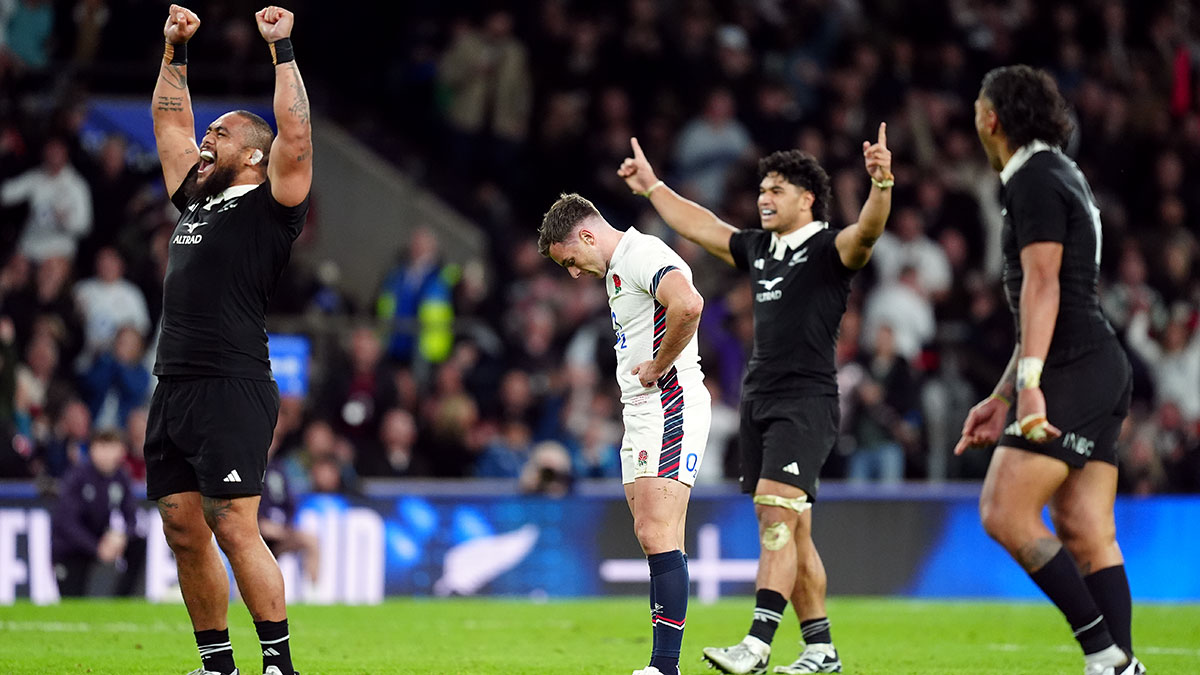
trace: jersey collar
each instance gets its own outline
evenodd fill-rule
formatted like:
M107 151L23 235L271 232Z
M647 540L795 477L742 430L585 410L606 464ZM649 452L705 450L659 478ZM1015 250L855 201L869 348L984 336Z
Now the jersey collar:
M240 185L230 186L217 195L207 199L204 204L204 209L209 210L214 206L228 200L238 198L260 186L257 184L251 184L249 185Z
M615 266L620 258L624 255L625 251L628 247L633 245L632 240L642 234L636 228L631 226L623 234L620 240L614 250L608 265L609 272Z
M1035 140L1018 149L1011 157L1000 173L1000 179L1005 186L1015 173L1021 169L1024 165L1034 154L1045 151L1057 151L1055 148L1041 140Z
M814 221L782 236L772 232L769 251L775 260L783 260L786 255L787 250L799 248L802 244L818 232L828 227L828 223L823 221Z

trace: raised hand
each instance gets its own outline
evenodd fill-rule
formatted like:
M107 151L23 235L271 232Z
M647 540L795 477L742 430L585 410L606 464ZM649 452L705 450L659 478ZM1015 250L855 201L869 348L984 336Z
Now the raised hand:
M891 151L887 148L886 123L880 123L877 142L873 144L867 141L863 141L863 152L867 171L872 178L882 181L893 178L891 167Z
M167 42L173 44L180 44L185 43L193 37L200 24L200 20L194 12L180 5L172 4L169 10L169 14L164 27L164 36Z
M294 21L294 13L276 6L267 6L255 14L256 22L261 35L268 43L290 37Z
M658 179L640 147L638 141L635 137L630 139L634 157L625 159L622 163L617 172L634 193L644 193L657 183Z

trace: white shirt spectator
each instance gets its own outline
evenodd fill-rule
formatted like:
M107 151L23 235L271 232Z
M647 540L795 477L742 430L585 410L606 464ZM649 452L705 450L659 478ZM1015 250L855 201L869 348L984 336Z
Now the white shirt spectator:
M25 201L29 202L29 213L19 245L19 252L32 261L38 262L55 257L73 258L76 250L76 240L90 232L92 224L92 211L90 190L81 175L67 163L66 148L60 141L51 141L45 150L46 160L41 167L31 170L5 183L0 190L0 203L6 206Z
M1190 423L1200 422L1200 330L1196 331L1188 341L1184 342L1186 333L1164 336L1166 342L1175 342L1175 348L1169 350L1151 338L1149 334L1150 317L1146 311L1135 313L1130 321L1127 333L1127 341L1130 347L1145 362L1152 372L1158 404L1173 403L1178 407L1183 418ZM1166 329L1168 333L1187 330L1185 323L1177 318Z
M924 234L920 215L912 209L902 209L896 216L895 232L886 229L876 243L872 255L872 263L877 271L879 280L883 284L889 284L897 280L904 269L910 267L915 269L921 292L933 296L948 292L952 283L952 270L948 259L940 245Z
M867 300L863 312L863 323L861 332L863 348L873 352L873 340L881 325L890 325L894 331L896 352L913 364L924 345L934 337L936 328L933 309L930 301L910 285L902 282L883 285L873 292Z
M147 306L141 290L134 284L122 278L107 280L98 276L78 282L74 290L76 302L84 319L85 341L83 355L89 361L96 353L110 348L119 329L124 326L133 326L144 338L151 329Z

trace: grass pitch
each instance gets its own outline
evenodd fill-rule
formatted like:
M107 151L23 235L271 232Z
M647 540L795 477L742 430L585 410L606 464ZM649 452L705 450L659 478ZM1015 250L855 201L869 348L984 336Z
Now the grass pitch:
M458 599L401 600L374 607L290 607L293 655L304 675L410 673L498 674L551 673L627 673L646 664L651 644L647 600L634 597L538 603L522 600ZM1064 621L1048 603L934 602L894 599L832 598L829 609L834 637L848 673L874 674L935 673L1082 673L1082 660ZM41 607L24 604L0 608L0 674L90 673L180 675L200 666L185 610L179 605L152 605L144 602L96 600ZM1134 639L1139 655L1154 675L1200 674L1200 605L1142 605L1135 607ZM682 673L710 673L699 658L702 646L732 644L742 637L749 623L753 600L739 597L708 606L692 601L683 648ZM252 624L243 606L231 607L231 636L243 674L260 673L260 659ZM789 663L797 655L799 632L794 617L787 618L776 637L771 666Z

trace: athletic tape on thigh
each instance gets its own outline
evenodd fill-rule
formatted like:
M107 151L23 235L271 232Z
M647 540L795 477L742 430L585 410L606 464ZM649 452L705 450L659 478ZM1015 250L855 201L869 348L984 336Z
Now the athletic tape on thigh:
M753 503L768 506L775 506L792 510L799 514L803 513L811 508L812 504L807 502L807 495L802 495L796 498L786 498L776 495L755 495L753 499Z

